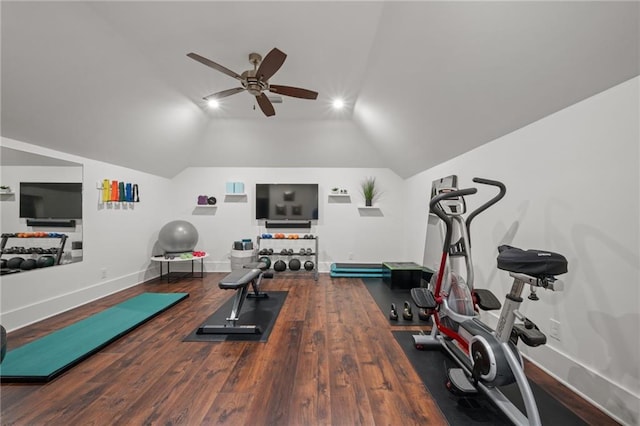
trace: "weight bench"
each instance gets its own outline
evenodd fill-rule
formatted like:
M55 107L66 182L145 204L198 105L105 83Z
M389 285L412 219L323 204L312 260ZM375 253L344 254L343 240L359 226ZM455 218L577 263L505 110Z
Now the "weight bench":
M237 324L242 306L246 298L268 298L268 294L260 291L260 285L263 278L271 278L274 274L264 272L267 268L265 263L259 262L244 265L244 269L235 270L223 278L219 283L219 288L226 290L236 290L236 294L234 300L230 316L226 320L226 324L220 325L212 325L204 324L198 328L196 334L261 334L262 331L258 325L241 325ZM249 293L249 285L251 285L253 292Z

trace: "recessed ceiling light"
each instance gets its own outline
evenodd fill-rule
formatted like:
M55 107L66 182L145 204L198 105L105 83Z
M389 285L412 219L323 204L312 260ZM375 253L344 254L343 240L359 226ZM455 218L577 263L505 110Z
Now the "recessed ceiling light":
M341 99L334 99L332 103L333 108L336 109L342 109L344 106L344 101Z
M208 106L215 109L219 107L219 102L215 99L211 99L207 101Z

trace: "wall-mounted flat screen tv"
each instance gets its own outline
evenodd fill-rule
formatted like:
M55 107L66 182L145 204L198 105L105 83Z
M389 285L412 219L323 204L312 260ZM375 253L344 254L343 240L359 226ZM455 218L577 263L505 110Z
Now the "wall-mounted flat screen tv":
M277 220L318 220L318 184L268 184L258 183L255 192L256 219Z
M20 189L19 214L20 218L39 219L82 219L82 183L33 182L20 182Z

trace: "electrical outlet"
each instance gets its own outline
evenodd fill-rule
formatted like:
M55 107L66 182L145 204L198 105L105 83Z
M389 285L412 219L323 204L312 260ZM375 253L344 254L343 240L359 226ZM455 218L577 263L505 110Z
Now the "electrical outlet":
M561 339L561 331L560 322L554 319L550 319L550 331L549 329L550 336L556 340L560 341Z
M353 254L352 252L349 252L348 257L349 260L353 260L354 255Z
M101 279L106 279L107 277L107 268L102 268L100 272L101 272Z

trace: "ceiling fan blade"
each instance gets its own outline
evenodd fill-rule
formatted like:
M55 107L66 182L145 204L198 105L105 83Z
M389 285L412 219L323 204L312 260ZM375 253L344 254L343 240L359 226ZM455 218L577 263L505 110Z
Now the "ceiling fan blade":
M275 115L275 110L271 102L266 95L267 94L261 93L260 95L256 96L256 99L259 106L263 112L267 117Z
M287 56L285 53L274 47L265 57L262 61L256 73L256 76L263 81L267 81L277 72L284 62Z
M295 87L278 85L269 85L269 91L275 93L288 96L306 99L316 99L319 93L309 90Z
M235 88L229 89L223 91L212 94L202 98L206 101L210 100L211 99L218 99L226 97L240 92L246 90L244 87L239 87Z
M203 64L221 72L239 80L242 81L242 77L238 74L231 70L206 58L195 53L188 53L187 56Z

